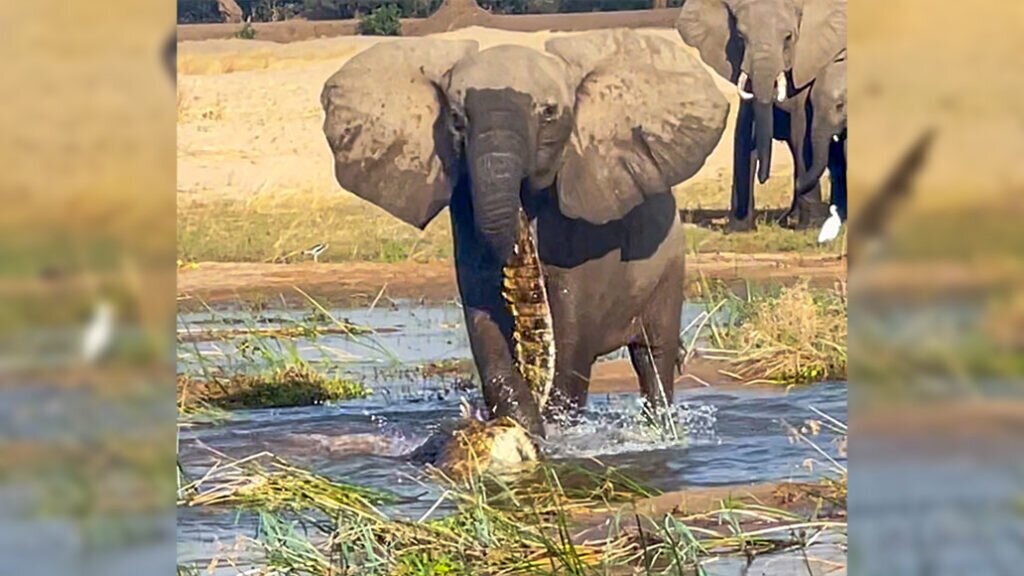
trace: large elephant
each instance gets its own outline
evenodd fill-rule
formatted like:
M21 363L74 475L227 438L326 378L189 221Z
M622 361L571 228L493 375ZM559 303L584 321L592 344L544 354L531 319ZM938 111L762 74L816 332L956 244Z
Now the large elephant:
M830 64L820 73L810 89L810 105L808 115L810 119L810 145L812 161L807 170L797 181L795 195L799 197L813 190L818 183L827 166L829 170L831 187L831 204L836 205L841 218L845 220L847 216L846 161L847 137L847 102L846 61L845 57Z
M762 184L770 177L772 139L779 135L787 140L794 155L795 179L802 175L807 158L804 149L805 132L799 102L784 106L778 106L804 91L824 67L846 48L846 0L686 0L675 26L684 42L698 50L703 60L719 74L737 86L741 96L734 138L734 161L731 228L748 229L753 227L754 205L754 174ZM801 223L809 225L811 221L803 212L824 213L819 192L817 206L813 204L814 194L803 195L808 207L801 206ZM776 119L779 114L788 116L790 124L781 135L776 128ZM798 109L798 114L790 114L791 109Z
M483 396L492 418L509 416L533 433L543 435L542 414L562 409L572 411L585 406L592 364L598 356L628 344L646 401L654 411L671 401L680 320L685 243L671 187L695 175L722 136L729 106L701 65L670 40L619 29L548 40L544 51L504 44L479 52L476 43L423 39L383 42L357 55L327 81L321 98L326 114L324 130L334 155L337 180L345 188L421 229L448 204L453 228L456 274L473 356L483 384ZM554 374L551 395L532 392L516 365L515 319L503 300L503 269L516 250L523 231L534 241L543 275L554 338Z

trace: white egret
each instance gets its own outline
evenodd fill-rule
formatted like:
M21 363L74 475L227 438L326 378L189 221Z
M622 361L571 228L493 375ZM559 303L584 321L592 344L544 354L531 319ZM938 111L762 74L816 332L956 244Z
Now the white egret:
M114 330L114 307L109 301L101 300L96 304L92 319L83 333L81 344L81 358L88 363L95 363L107 350L111 344Z
M835 205L831 205L829 210L831 215L825 222L822 227L818 237L818 242L821 243L831 242L837 237L840 231L842 223L836 207Z

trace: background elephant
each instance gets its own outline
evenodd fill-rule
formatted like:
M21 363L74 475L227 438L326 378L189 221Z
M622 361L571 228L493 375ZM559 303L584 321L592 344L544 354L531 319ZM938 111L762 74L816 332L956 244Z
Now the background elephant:
M775 105L806 89L821 70L846 48L846 0L686 0L675 26L685 43L698 49L702 59L719 74L737 86L741 96L734 139L734 162L731 228L748 229L753 227L754 203L754 173L762 184L770 175L772 138L779 136L787 140L794 155L795 179L802 175L806 160L800 114L793 115ZM819 198L810 193L801 197L801 224L811 224L811 219L802 213L825 214ZM786 114L791 124L781 134L775 129L779 114Z
M326 114L324 130L334 155L337 179L342 186L415 226L424 227L444 206L449 204L454 238L456 274L474 358L483 384L483 395L491 417L510 416L535 434L543 434L541 416L546 399L534 397L514 365L513 319L502 298L502 270L515 245L522 210L527 215L543 269L555 339L555 380L547 410L580 408L585 405L592 363L597 357L627 343L648 405L654 409L671 399L680 320L685 243L671 187L695 175L721 138L729 106L701 65L671 41L619 29L548 40L545 52L517 46L498 46L478 53L476 43L421 39L381 43L357 55L327 81L321 98Z
M836 205L841 218L845 220L847 216L846 163L847 118L846 62L845 58L830 64L820 73L810 89L808 115L810 119L810 145L812 161L806 172L798 180L796 186L797 197L809 192L816 187L827 165L829 170L831 187L830 203Z

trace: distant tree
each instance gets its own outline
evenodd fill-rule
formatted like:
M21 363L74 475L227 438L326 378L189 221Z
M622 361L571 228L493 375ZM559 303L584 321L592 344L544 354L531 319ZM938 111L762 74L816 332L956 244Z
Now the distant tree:
M359 22L358 29L359 33L363 35L392 36L401 36L401 13L398 7L393 5L386 5L384 6L379 6L370 13L361 17Z
M177 0L177 15L179 23L204 23L221 22L222 18L219 11L217 0Z

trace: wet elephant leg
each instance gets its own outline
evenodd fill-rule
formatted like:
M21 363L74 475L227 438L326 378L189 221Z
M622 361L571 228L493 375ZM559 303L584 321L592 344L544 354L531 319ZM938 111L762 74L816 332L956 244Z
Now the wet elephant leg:
M734 155L731 209L728 227L729 231L748 231L755 229L754 216L754 183L757 159L753 152L754 148L753 131L753 108L748 102L741 102L737 118L734 136Z
M684 295L682 288L682 270L677 274L669 274L660 290L641 316L639 333L628 345L631 361L638 378L642 394L651 415L660 414L665 415L664 408L672 403L674 390L675 370L678 363L681 314Z
M487 407L493 417L511 417L525 427L533 434L543 436L543 429L538 408L526 383L515 368L503 323L500 312L465 306L466 323L473 355L481 379L483 396Z
M587 403L592 367L594 358L584 356L578 349L561 347L556 349L556 364L554 381L548 403L544 411L545 417L549 419L566 420L571 423L577 421Z
M517 421L533 434L543 436L543 427L539 411L528 386L515 367L512 351L513 319L501 295L501 265L478 237L475 229L467 190L461 187L456 189L450 206L455 253L456 277L463 306L467 330L474 361L481 379L484 400L492 417L508 416Z

